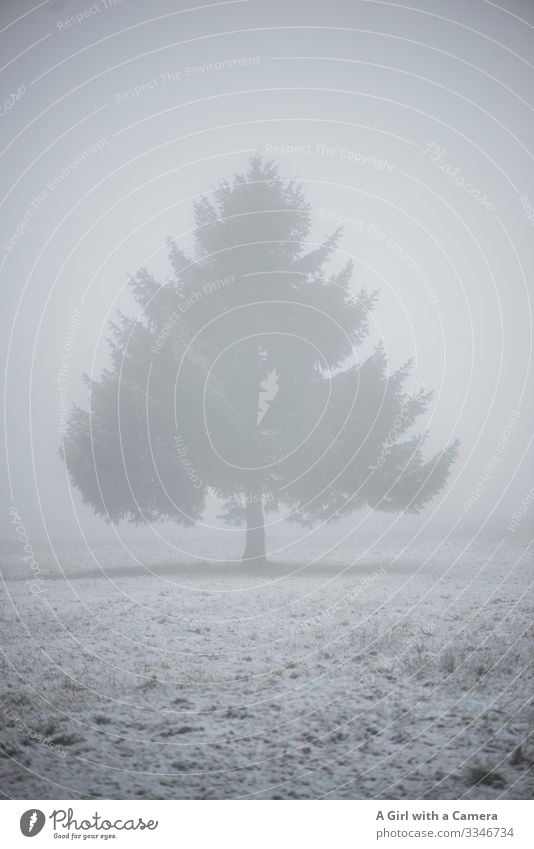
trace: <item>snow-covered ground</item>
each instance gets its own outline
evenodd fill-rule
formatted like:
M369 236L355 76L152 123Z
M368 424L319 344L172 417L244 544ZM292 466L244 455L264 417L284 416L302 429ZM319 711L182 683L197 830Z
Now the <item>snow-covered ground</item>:
M32 592L26 580L33 577L16 546L7 546L2 561L3 588L0 761L0 788L5 797L24 798L320 798L525 798L532 797L534 750L527 737L532 716L528 585L533 556L521 540L511 538L398 545L391 543L358 549L346 543L309 568L315 552L312 541L274 556L278 563L260 574L229 564L178 563L179 557L153 547L133 551L138 561L117 547L63 548L58 563L47 549L34 547L41 579ZM205 540L196 550L205 557L214 540ZM229 556L221 541L217 556Z

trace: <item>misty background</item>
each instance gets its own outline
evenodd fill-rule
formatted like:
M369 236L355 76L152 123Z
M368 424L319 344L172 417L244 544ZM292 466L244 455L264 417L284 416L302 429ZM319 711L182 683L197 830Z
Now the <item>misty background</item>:
M381 292L362 357L382 337L393 369L413 355L413 379L436 391L426 422L430 427L429 453L458 436L462 448L447 489L419 517L363 515L348 520L347 529L361 524L361 533L429 529L502 530L532 482L531 302L532 226L524 196L534 205L530 80L533 45L529 3L428 3L412 9L382 2L336 2L332 4L241 2L177 5L159 0L149 6L127 0L90 7L75 3L2 4L2 98L24 91L1 116L3 169L2 354L5 370L5 424L3 537L12 537L8 509L12 500L35 538L74 539L82 529L89 538L107 538L112 532L81 503L58 456L61 399L58 378L68 341L67 401L87 405L81 372L97 377L108 360L107 326L117 308L136 315L127 290L128 275L143 265L161 282L170 275L164 238L171 236L187 250L192 246L192 201L244 167L255 151L279 163L284 177L298 177L312 206L313 238L319 243L341 223L346 225L333 266L353 257L357 285ZM157 534L173 540L172 525L139 530L122 525L120 535ZM518 412L497 463L490 462L513 412ZM477 190L474 198L441 167L445 165ZM67 26L64 21L89 8L97 10ZM215 503L206 513L206 524L217 525ZM21 238L9 244L28 211ZM68 329L77 310L80 327Z
M533 798L531 606L533 482L532 303L534 200L533 136L534 6L526 0L414 0L411 4L388 0L225 0L210 3L193 0L4 0L0 4L1 307L0 357L4 374L0 520L3 635L0 639L0 797L5 798L383 798ZM81 501L59 453L73 404L89 409L84 372L97 381L110 364L109 325L119 314L140 318L130 279L143 267L161 284L172 277L167 237L189 256L195 247L193 205L258 160L276 163L283 178L298 180L310 205L311 231L305 252L344 228L327 268L332 275L353 259L352 293L379 291L366 338L355 354L364 361L382 340L391 373L412 358L406 393L434 389L434 397L410 434L429 430L424 459L459 440L459 452L446 485L419 515L361 511L326 527L302 528L266 511L268 564L239 565L245 529L223 524L213 495L198 526L107 524ZM270 375L262 400L274 405L277 376ZM198 310L201 319L218 301L207 293ZM221 416L236 449L240 432ZM288 442L303 429L286 427ZM235 338L251 332L244 322Z

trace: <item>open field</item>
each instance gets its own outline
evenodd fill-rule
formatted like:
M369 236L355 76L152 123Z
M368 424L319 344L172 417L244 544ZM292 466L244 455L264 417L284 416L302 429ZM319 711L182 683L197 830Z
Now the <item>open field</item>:
M360 552L339 547L308 569L311 550L295 549L262 575L228 565L181 564L157 551L136 551L143 567L118 549L93 547L93 555L76 548L60 551L62 573L48 551L35 548L41 571L40 593L30 592L20 550L8 547L2 562L3 583L0 786L4 797L25 798L321 798L530 798L534 789L534 748L527 737L532 718L532 630L527 593L533 558L523 542L512 538L423 544L396 551L390 543Z

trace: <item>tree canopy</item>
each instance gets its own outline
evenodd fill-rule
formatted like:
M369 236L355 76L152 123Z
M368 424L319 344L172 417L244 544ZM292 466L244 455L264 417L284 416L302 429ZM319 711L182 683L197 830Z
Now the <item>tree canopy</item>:
M409 392L410 361L390 374L382 342L368 357L358 360L357 349L367 336L369 316L378 295L363 288L354 294L352 261L330 271L341 233L339 229L319 245L309 245L313 214L299 183L281 178L277 165L254 156L246 172L223 182L194 205L194 254L190 257L169 238L170 279L161 284L144 268L129 279L139 309L136 317L119 314L110 331L111 363L98 380L86 379L90 392L89 409L73 408L62 449L72 481L88 504L108 521L128 520L137 523L170 520L189 526L201 518L209 493L222 501L222 515L229 524L248 524L246 557L262 557L263 511L283 511L288 520L306 525L333 521L365 507L386 511L419 511L444 487L458 449L456 442L425 459L426 434L412 431L417 419L428 409L433 394L423 389Z

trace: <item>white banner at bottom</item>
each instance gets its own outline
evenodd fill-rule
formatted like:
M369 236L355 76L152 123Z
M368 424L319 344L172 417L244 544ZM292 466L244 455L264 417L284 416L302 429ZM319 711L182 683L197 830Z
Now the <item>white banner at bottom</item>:
M198 849L285 849L291 847L310 849L365 849L372 846L422 849L452 846L479 849L490 846L506 849L529 849L534 846L534 801L397 801L393 800L313 801L286 801L92 800L11 800L0 803L1 844L7 848L32 845L36 848L71 844L99 846L125 847L194 847Z

